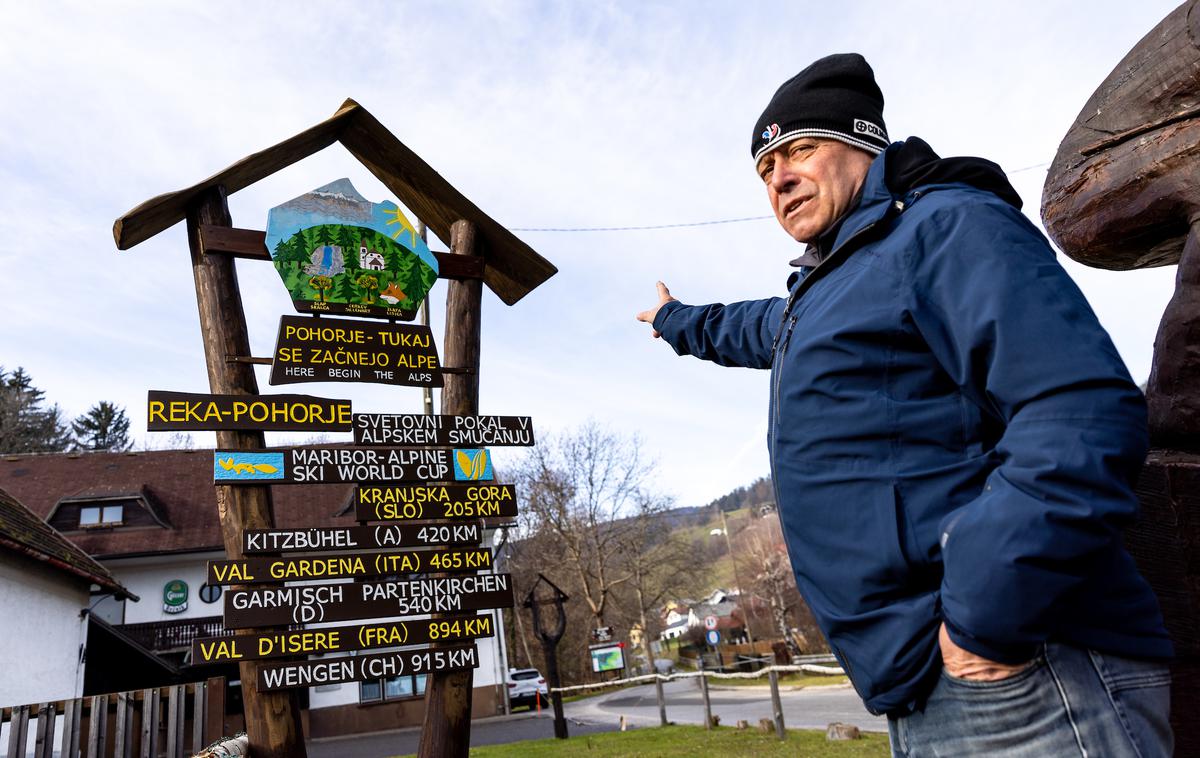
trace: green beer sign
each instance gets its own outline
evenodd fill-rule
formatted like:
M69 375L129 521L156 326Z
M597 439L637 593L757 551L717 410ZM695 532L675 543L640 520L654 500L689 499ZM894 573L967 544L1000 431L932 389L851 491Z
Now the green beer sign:
M181 580L172 580L164 585L163 594L163 612L170 614L176 614L181 613L187 610L188 591L188 587L187 583Z

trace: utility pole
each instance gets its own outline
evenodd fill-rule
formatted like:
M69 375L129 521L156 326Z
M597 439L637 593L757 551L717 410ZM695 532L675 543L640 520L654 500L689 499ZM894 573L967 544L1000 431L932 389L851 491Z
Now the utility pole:
M732 547L725 512L718 504L717 508L721 518L722 530L727 546L727 551L732 563L735 581L737 583L739 592L739 600L745 593L745 589L740 579L737 563ZM745 627L748 640L751 645L755 644L751 629L750 616L750 608L744 609L745 617Z

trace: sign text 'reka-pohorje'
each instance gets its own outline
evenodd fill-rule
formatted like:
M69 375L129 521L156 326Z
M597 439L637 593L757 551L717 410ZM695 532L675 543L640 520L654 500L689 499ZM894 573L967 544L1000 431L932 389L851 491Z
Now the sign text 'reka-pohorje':
M470 523L427 525L391 525L242 530L242 547L245 554L301 552L453 545L477 545L483 540L480 523Z
M300 687L368 680L418 674L478 667L478 653L475 645L442 648L385 653L311 661L290 662L260 665L258 669L258 688L260 692Z
M379 582L317 584L283 587L261 587L228 590L224 596L224 626L228 629L308 623L341 621L482 610L513 606L513 592L510 574L482 574Z
M401 521L431 519L462 519L486 517L515 517L517 513L516 488L512 485L389 486L364 484L357 487L354 495L356 519L366 521Z
M394 552L275 558L256 557L233 560L208 561L207 583L211 585L246 584L323 579L372 577L432 572L478 571L492 568L492 555L489 548L468 548L464 549L406 551Z
M192 647L192 660L197 663L211 663L301 655L314 655L384 647L395 647L493 637L495 633L494 621L491 615L472 615L435 619L369 623L358 625L258 633L254 635L214 637L195 640Z
M281 320L270 378L271 385L305 382L365 382L398 385L442 387L441 368L431 330L427 326L379 323L341 319L317 319L285 315Z
M327 399L303 395L221 395L182 393L150 390L148 394L148 431L244 430L251 431L349 431L351 427L351 401Z
M218 450L214 452L214 482L218 484L318 484L370 482L489 481L493 478L491 458L487 449L439 449L321 447L317 448L285 448L268 451Z
M465 416L410 414L353 414L354 441L356 445L399 445L463 447L468 446L532 446L534 442L533 431L530 417L494 416Z

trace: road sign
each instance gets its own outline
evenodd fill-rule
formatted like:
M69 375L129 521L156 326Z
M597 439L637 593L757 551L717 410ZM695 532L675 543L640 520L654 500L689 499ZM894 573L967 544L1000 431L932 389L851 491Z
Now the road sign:
M221 395L152 391L148 392L147 431L245 430L252 431L351 431L351 401L292 394L274 395Z
M718 645L721 639L720 632L714 629L711 629L706 632L705 638L709 645L714 646Z
M430 525L391 525L243 530L242 551L247 555L297 552L330 551L382 548L425 547L448 545L477 545L483 540L480 523L467 523Z
M365 655L310 661L299 661L261 665L258 669L258 690L264 691L377 679L408 675L418 675L457 669L472 669L479 665L478 649L473 645Z
M441 367L430 327L410 324L392 324L340 319L316 319L300 316L285 316L281 319L269 383L275 385L306 382L360 382L415 386L441 387L443 383Z
M491 614L390 622L376 622L356 625L258 633L254 635L214 637L195 640L192 646L192 663L215 663L289 656L314 655L384 647L395 647L493 637L496 631Z
M533 446L534 442L531 418L526 416L464 416L409 414L353 414L354 441L356 445L446 446L450 447L481 446Z
M265 587L229 589L224 596L224 626L228 629L408 616L435 613L448 613L509 607L514 603L510 574L481 574L450 577L425 578L377 582L314 584L284 587Z
M399 521L434 519L470 519L484 517L516 517L517 511L516 486L491 484L400 486L362 484L355 489L355 517L360 520Z
M489 548L470 548L464 549L418 550L354 554L342 554L277 558L256 557L208 562L208 583L215 585L246 584L370 577L436 572L478 571L492 568L492 554Z
M473 481L487 481L493 478L490 453L485 449L432 449L386 448L321 447L317 448L287 448L260 451L214 450L214 482L218 484L318 484L372 482Z
M715 630L718 625L718 618L713 615L707 615L704 620L705 628L708 630Z
M613 636L613 632L612 627L601 627L593 630L591 635L594 642L607 642L611 640Z

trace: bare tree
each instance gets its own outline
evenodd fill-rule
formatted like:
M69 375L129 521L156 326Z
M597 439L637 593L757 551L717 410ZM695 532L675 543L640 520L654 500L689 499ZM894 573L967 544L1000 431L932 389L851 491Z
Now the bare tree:
M778 636L791 644L789 616L803 602L798 592L778 517L770 517L762 519L738 535L737 546L737 560L743 576L753 594L765 600L769 608ZM747 617L752 609L747 607Z
M667 600L679 593L691 590L701 581L702 565L696 561L696 546L684 538L667 520L670 501L643 493L639 498L635 517L636 527L625 532L625 541L622 548L626 569L630 575L627 594L630 598L633 614L641 628L644 653L652 673L655 661L651 644L659 630L656 610L662 607Z
M572 574L597 627L603 626L614 591L634 578L630 562L624 559L630 531L638 528L637 507L651 468L641 451L637 437L623 437L590 421L578 429L549 439L542 437L521 465L517 479L525 499L528 528L550 538L550 547L559 554L552 559Z

